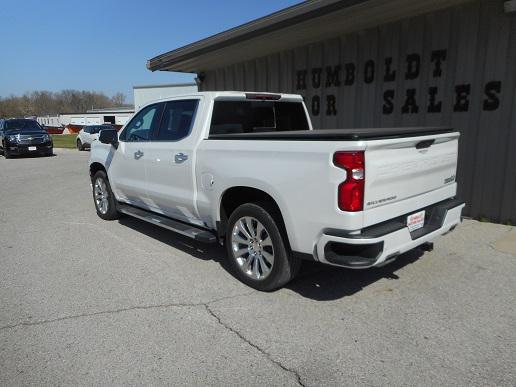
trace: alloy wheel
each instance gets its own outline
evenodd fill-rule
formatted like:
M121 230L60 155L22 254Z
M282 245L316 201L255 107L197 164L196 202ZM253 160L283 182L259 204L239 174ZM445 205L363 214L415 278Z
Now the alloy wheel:
M99 177L95 180L94 189L94 193L95 203L97 208L101 214L105 215L108 211L109 207L108 196L109 196L106 183L103 179Z
M237 263L240 270L248 276L255 280L263 280L270 274L274 264L274 249L270 235L263 224L254 217L241 217L235 224L232 231L231 240L232 254Z

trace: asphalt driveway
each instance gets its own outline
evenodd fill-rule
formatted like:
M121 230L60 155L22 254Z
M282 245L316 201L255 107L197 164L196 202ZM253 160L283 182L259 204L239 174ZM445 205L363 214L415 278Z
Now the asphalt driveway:
M270 294L260 293L240 284L226 271L223 248L206 246L131 218L106 223L96 216L92 202L87 169L88 152L57 150L55 158L0 159L0 385L257 385L516 385L516 256L510 248L514 227L467 221L437 243L432 253L410 252L383 269L353 271L306 263L299 278L286 288Z

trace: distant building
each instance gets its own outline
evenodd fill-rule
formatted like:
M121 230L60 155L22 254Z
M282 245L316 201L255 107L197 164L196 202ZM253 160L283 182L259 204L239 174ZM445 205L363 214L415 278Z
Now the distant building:
M134 113L134 108L130 107L116 107L112 108L92 109L84 113L62 113L52 116L41 116L36 119L40 124L45 125L50 133L62 133L65 129L70 133L77 133L86 125L97 125L107 123L111 124L119 129L131 118Z
M198 91L197 85L194 83L187 83L183 84L152 85L140 86L133 86L135 111L139 110L144 105L151 101L163 98L171 97L177 95L187 94Z

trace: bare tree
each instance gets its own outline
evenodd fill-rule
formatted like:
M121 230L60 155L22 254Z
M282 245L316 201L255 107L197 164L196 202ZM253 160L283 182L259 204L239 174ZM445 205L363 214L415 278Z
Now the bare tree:
M16 96L12 95L5 98L0 98L0 117L15 117L51 115L68 112L85 112L90 109L95 108L108 108L120 106L124 106L126 96L122 93L117 93L111 98L102 93L89 91L67 90L63 90L59 92L39 91L34 91L30 93L26 93L22 96Z
M125 103L126 97L123 93L119 92L112 96L111 101L115 106L123 106Z

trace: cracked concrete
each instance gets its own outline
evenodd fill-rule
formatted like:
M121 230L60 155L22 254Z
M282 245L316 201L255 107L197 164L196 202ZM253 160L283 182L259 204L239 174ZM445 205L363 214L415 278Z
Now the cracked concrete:
M0 160L0 269L0 385L269 385L515 385L516 312L513 304L516 297L516 256L491 247L516 229L512 227L467 221L436 244L433 253L411 252L385 268L365 271L349 271L307 263L298 280L276 293L259 293L240 284L225 270L224 249L200 244L130 218L108 223L95 217L86 169L88 153L61 151L53 158Z
M268 353L257 345L252 342L241 333L225 323L221 319L209 306L208 304L203 304L209 314L217 320L219 324L223 326L228 330L234 333L238 337L245 342L257 350L265 356L269 360L283 370L295 376L299 385L305 386L302 381L299 373L276 360Z
M176 303L152 305L140 305L110 310L101 311L65 316L52 319L33 321L23 321L15 324L0 326L0 330L16 328L22 326L30 326L46 324L56 322L73 319L101 315L106 315L124 312L132 310L137 310L156 309L178 307L198 307L202 306L207 308L209 304L220 301L227 300L239 297L244 297L253 293L253 291L243 294L223 297L204 303Z
M248 296L255 292L250 292L242 295L230 296L212 300L206 303L179 304L177 303L171 304L149 305L134 306L130 307L111 310L101 311L70 316L65 316L53 319L29 322L21 322L17 324L4 326L0 327L0 331L6 329L13 329L25 326L29 327L54 323L70 320L100 316L117 314L130 311L175 308L197 308L201 307L223 327L227 330L235 335L240 339L251 347L255 349L269 361L284 371L294 376L300 386L304 386L301 380L301 376L295 371L282 364L261 348L230 326L226 325L214 311L210 308L210 304L226 300Z

